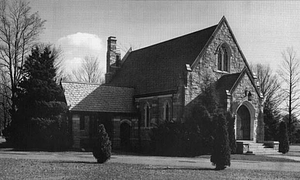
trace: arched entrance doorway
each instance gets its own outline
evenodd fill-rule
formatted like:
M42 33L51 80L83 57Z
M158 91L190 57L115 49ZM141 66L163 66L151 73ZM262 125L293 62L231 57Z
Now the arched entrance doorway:
M237 130L237 139L244 140L250 140L251 138L251 116L249 110L245 105L241 105L238 110L237 113L237 122L236 126Z
M120 128L120 134L121 146L122 150L129 151L130 149L130 139L131 129L130 125L126 122L122 122L124 123L121 123Z

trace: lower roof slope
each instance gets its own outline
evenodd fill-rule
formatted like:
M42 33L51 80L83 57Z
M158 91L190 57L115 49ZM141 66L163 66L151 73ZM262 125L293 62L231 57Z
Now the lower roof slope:
M227 103L227 95L226 90L228 90L228 92L232 89L234 85L238 80L238 79L241 74L242 73L233 73L235 74L230 74L224 75L217 81L216 88L217 92L219 95L219 100L221 101L220 103L224 105Z
M133 105L133 101L134 89L130 88L120 87L104 86L96 84L79 83L71 82L63 82L62 85L67 103L70 111L94 112L103 112L126 113L134 113L135 109Z
M192 64L196 59L215 30L217 25L211 27L189 34L154 45L134 51L132 51L122 65L121 69L116 73L111 82L106 85L119 86L135 88L137 95L174 90L176 90L179 84L179 78L182 74L187 64Z

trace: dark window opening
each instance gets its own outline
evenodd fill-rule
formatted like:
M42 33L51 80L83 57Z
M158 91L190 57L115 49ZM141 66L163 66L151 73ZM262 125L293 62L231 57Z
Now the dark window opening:
M84 130L85 128L85 120L84 116L81 115L80 118L80 130Z
M218 65L218 70L223 71L227 71L228 73L229 69L229 56L228 51L224 45L223 45L219 48L218 55L218 62L217 67Z
M149 105L146 105L145 110L145 127L150 127L150 109Z
M168 122L170 120L170 116L169 115L170 110L169 107L170 109L168 102L165 107L165 118Z

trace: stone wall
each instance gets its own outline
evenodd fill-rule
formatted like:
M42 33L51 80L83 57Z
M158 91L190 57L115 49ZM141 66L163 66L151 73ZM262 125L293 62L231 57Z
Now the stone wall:
M112 146L113 149L120 149L121 145L120 132L120 121L121 121L120 117L116 117L112 119L113 125L113 131Z
M76 114L73 114L72 117L72 126L73 142L73 148L79 149L80 147L80 116Z
M93 141L93 138L96 138L99 124L104 124L106 130L112 142L113 149L121 149L120 142L121 144L120 131L120 126L123 121L127 120L132 128L137 126L137 119L132 119L136 116L123 114L123 115L112 113L97 113L79 112L75 113L73 112L71 116L72 118L72 123L73 145L73 149L91 150ZM84 129L80 129L80 117L84 119ZM132 135L129 137L134 137L134 131L132 129Z
M247 101L248 101L248 96L247 96L249 92L252 94L252 98L251 103L256 109L257 110L256 117L256 119L258 115L259 101L259 97L254 88L247 74L245 74L232 94L232 109L236 109L242 102ZM245 91L247 91L247 95L246 96Z
M72 115L72 125L73 143L73 148L77 148L75 149L81 148L89 143L89 116L83 115L81 115L77 113L73 114ZM80 129L80 118L84 118L84 129Z
M151 124L157 125L164 122L165 121L164 116L164 109L165 103L169 102L170 108L169 106L170 113L169 111L170 120L175 121L177 120L177 103L177 98L175 98L175 95L171 94L168 95L154 96L143 98L137 98L136 100L139 105L139 109L141 117L141 127L146 127L145 124L145 108L147 104L149 105L150 109L150 114ZM176 109L174 111L174 107L175 105Z

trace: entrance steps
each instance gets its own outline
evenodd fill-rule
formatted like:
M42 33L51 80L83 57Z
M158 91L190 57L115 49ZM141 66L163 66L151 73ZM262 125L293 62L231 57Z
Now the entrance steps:
M252 141L242 140L237 140L237 153L242 154L240 153L247 154L247 153L251 154L251 152L254 154L258 155L261 154L282 154L278 152L278 142L274 142L258 143ZM242 152L241 150L241 145L243 148Z

